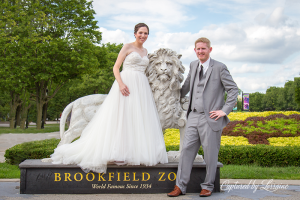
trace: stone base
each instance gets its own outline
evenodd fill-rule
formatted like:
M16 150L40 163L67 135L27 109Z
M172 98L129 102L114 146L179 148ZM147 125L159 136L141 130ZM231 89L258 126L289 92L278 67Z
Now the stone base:
M168 162L179 162L180 158L180 152L178 151L169 151L167 152L168 158ZM194 162L204 162L204 160L202 156L202 155L197 154L195 158ZM47 162L46 160L45 162Z
M107 172L106 174L91 173L85 173L76 165L57 165L39 160L26 160L19 165L21 171L20 184L20 194L83 194L106 193L119 193L123 194L130 193L168 193L172 191L176 182L176 176L178 163L158 164L159 165L149 167L145 166L126 166L108 165ZM205 161L201 163L194 163L191 175L191 179L187 188L187 193L200 193L201 189L200 185L204 180L206 172L206 168ZM220 192L220 167L224 167L222 163L218 163L218 165L214 187L215 187L214 192Z

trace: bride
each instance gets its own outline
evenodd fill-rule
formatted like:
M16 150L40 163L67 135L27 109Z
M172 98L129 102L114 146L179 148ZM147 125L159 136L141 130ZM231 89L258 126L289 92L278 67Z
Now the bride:
M121 50L115 63L113 70L116 80L113 84L111 90L103 103L97 111L93 118L83 131L80 138L72 143L57 147L51 157L54 164L76 164L82 168L84 172L93 171L99 173L106 173L107 164L112 162L117 164L138 165L142 164L147 166L151 166L160 163L167 163L168 160L162 130L159 118L155 104L145 71L148 65L147 50L143 47L143 43L147 40L149 32L148 26L144 23L140 23L135 26L134 33L136 39L133 43L125 44ZM123 69L120 74L119 70L123 62Z

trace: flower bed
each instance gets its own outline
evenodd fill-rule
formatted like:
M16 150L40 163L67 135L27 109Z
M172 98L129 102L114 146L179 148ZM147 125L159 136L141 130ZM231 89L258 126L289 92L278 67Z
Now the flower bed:
M165 131L164 138L166 146L180 145L180 133L179 129L166 129ZM222 136L221 139L221 145L250 145L247 138L246 138L242 136L235 137L231 136Z
M242 136L236 136L238 137L230 136L221 136L221 145L233 145L237 146L242 145L252 145L250 144L249 144L248 139Z
M279 114L283 114L287 116L295 114L300 114L300 112L294 111L267 111L263 112L231 112L228 116L231 121L238 121L245 120L249 117L266 117L272 115Z
M179 145L180 143L180 133L179 129L166 129L164 134L164 139L166 147L167 146Z
M275 146L300 146L300 137L271 137L273 138L268 138L268 140L270 144L270 145Z
M300 146L300 136L296 137L271 137L267 139L270 145L275 146ZM222 136L221 139L221 145L233 145L237 146L244 145L252 145L254 144L250 144L247 138L243 136ZM166 129L166 132L164 136L166 146L170 146L179 145L180 143L180 136L179 129Z
M225 136L243 136L247 138L250 144L269 144L268 138L275 137L295 137L300 136L300 114L285 115L283 114L277 114L273 115L270 115L266 117L248 117L246 120L230 122L223 130L222 135Z

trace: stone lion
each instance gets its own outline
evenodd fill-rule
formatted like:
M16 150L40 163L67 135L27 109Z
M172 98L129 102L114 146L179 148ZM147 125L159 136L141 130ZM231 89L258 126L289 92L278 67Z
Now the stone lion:
M180 148L179 152L169 151L168 154L169 162L178 162L182 146L183 146L183 140L185 131L186 121L186 111L188 108L188 97L181 98L180 95L181 83L183 82L184 78L183 74L185 70L185 68L180 60L182 55L178 54L174 51L170 49L165 48L161 48L153 53L148 54L149 64L146 70L146 75L148 78L150 86L151 87L163 130L170 128L175 128L180 130ZM203 160L202 156L197 155L195 162L202 162Z
M105 99L107 95L105 94L92 94L94 95L90 95L82 97L69 104L64 110L61 116L60 123L60 136L61 140L58 146L65 144L71 143L74 139L80 136L83 130L86 126L91 120L95 114L100 105L102 104ZM71 114L71 118L69 127L67 131L63 131L65 130L65 125L67 118Z
M151 87L163 130L169 128L180 128L185 126L186 119L186 114L181 106L180 95L181 84L184 78L183 75L185 69L180 60L181 55L170 49L161 48L153 53L148 54L149 60L149 65L146 71L146 75L148 78L150 86Z

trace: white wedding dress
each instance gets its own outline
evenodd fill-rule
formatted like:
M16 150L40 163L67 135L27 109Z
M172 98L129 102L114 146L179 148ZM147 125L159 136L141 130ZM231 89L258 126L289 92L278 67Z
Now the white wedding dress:
M92 171L99 173L106 173L107 163L112 162L118 162L125 163L129 165L141 165L152 166L161 163L167 163L168 161L162 130L156 107L148 80L145 75L145 71L149 61L146 56L142 57L136 52L132 52L124 59L121 75L122 80L129 90L130 95L126 97L121 94L117 81L114 82L108 95L93 118L83 131L79 139L70 144L65 144L56 148L51 157L53 164L76 164L82 168L85 172Z

